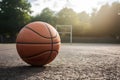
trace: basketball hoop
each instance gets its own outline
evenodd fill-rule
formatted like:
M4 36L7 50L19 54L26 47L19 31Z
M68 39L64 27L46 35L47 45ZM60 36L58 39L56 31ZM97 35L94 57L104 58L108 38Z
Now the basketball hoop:
M57 30L59 34L69 34L70 35L70 39L69 37L70 40L70 43L72 43L72 25L56 25L56 30Z

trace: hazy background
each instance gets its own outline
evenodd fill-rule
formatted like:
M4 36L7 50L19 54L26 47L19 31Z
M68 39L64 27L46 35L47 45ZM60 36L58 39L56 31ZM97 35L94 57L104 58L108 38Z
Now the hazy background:
M61 1L55 0L0 0L0 42L2 43L11 42L15 42L16 37L21 28L28 23L34 21L43 21L47 22L55 27L57 25L72 25L73 29L73 42L99 42L120 43L120 2L117 0L72 0L59 0ZM62 39L62 42L70 42L69 35L70 34L63 34L61 35L60 35Z

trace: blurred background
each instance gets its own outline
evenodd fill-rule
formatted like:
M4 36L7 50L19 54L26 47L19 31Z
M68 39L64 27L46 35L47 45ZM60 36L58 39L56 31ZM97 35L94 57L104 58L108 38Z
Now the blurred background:
M60 33L60 37L61 35L62 42L66 42L71 43L69 42L77 43L79 42L84 43L82 42L89 43L89 42L96 43L120 43L120 1L118 0L72 0L0 0L0 43L14 43L16 39L16 37L18 33L21 29L23 27L27 24L34 21L42 21L47 22L55 27ZM58 29L57 26L57 25L59 25Z

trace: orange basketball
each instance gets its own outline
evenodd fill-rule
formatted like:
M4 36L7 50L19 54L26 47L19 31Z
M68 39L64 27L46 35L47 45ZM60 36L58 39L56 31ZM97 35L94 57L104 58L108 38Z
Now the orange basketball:
M23 60L29 64L36 66L41 66L49 63L54 60L57 55L59 51L60 45L60 38L58 32L49 24L44 22L36 21L37 22L33 22L29 24L28 24L23 28L22 29L19 33L16 40L16 46L18 53Z

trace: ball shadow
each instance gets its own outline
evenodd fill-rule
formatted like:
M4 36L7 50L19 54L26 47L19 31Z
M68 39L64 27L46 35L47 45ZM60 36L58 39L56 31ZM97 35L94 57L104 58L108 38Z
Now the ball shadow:
M35 76L38 72L39 73L43 72L46 68L46 66L39 67L27 66L16 66L12 67L0 67L0 80L23 80L28 78L29 77Z

